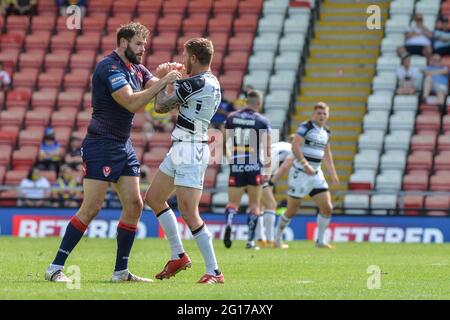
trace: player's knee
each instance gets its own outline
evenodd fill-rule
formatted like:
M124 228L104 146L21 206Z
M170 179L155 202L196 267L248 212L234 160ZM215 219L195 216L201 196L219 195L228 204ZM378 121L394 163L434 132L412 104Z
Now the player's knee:
M321 212L323 215L330 216L332 214L333 210L333 206L330 202L329 204L324 205L321 210Z
M124 208L126 211L133 215L140 215L143 209L143 202L141 198L139 197L137 197L131 200L126 204L126 208Z
M92 205L87 208L80 209L78 215L82 217L84 221L91 221L97 216L100 211L102 207L102 205L98 204L94 205Z

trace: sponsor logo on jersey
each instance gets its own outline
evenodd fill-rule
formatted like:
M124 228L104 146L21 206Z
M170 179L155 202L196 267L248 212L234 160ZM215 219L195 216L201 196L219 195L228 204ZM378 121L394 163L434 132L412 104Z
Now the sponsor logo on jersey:
M103 166L102 171L104 176L107 177L109 176L112 170L111 167L107 166Z
M390 243L399 243L403 242L408 243L440 243L444 242L444 236L441 230L436 228L416 227L409 227L389 226L374 224L342 223L331 223L325 235L326 238L333 242L359 242ZM317 228L316 223L311 222L306 225L307 240L315 240L317 237Z
M192 91L192 87L190 83L186 81L184 81L181 85L183 88L184 89L189 93L193 92Z

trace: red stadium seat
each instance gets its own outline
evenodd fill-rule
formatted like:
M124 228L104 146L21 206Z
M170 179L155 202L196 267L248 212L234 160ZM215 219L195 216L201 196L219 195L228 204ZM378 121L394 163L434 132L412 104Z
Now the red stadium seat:
M438 138L438 148L439 152L447 150L450 150L450 135L449 133L445 133L447 134L441 135Z
M28 108L31 98L31 94L29 90L22 89L20 90L16 89L14 90L9 90L7 94L6 105L8 109L12 107L23 107Z
M10 129L7 127L2 126L2 127L0 130L0 145L8 145L14 147L16 144L17 139L18 135L17 128L19 127L14 127L15 130L14 131Z
M55 127L55 138L60 144L64 150L67 146L72 133L72 128L70 127Z
M13 32L15 33L8 32L10 33L2 34L0 40L0 48L3 50L9 49L13 49L20 50L23 46L24 41L25 37L24 34L18 33Z
M202 34L198 33L200 32L195 33L189 32L191 33L187 33L185 32L183 36L179 37L178 36L177 43L177 49L176 49L179 54L182 54L184 49L184 45L186 41L192 38L197 37L202 37Z
M221 83L221 87L225 90L233 90L235 91L240 89L241 87L243 77L244 73L243 71L229 71L219 77L219 82Z
M416 117L416 130L431 130L436 131L440 129L440 125L441 117L439 113L435 113L431 114L422 114Z
M52 32L55 26L56 20L56 16L46 16L40 15L38 16L33 16L32 19L32 24L31 29L33 33L37 32L42 31Z
M64 69L67 67L70 57L70 52L68 51L58 51L58 52L46 54L45 59L45 68L57 68Z
M440 171L435 174L435 175L431 176L430 181L430 190L437 191L450 191L450 171Z
M109 11L112 5L113 1L114 0L98 0L94 1L90 1L89 4L89 12L90 14L95 13L100 13L102 14Z
M199 14L207 14L211 11L212 5L212 0L196 0L192 1L188 1L188 11L189 15L201 13Z
M7 20L7 30L10 31L19 30L23 30L27 31L29 29L30 23L30 17L28 16L20 16L10 15Z
M59 111L56 111L52 113L51 118L51 123L53 128L59 127L72 128L75 122L75 119L74 115Z
M432 152L428 151L416 151L409 155L407 165L408 170L430 170L432 165Z
M21 68L21 72L18 72L14 73L13 77L13 81L14 87L25 87L34 88L37 82L38 70L39 69L33 69Z
M437 210L432 214L435 215L448 215L449 210L450 206L450 197L448 196L427 196L425 200L425 207L428 209L432 209Z
M22 147L18 150L14 151L12 157L12 165L15 171L16 170L21 170L29 168L34 165L37 159L39 148L37 147L23 146L25 147Z
M0 166L0 185L3 185L5 176L6 174L6 166ZM1 145L0 147L1 149ZM0 156L1 158L1 154Z
M1 170L10 163L13 149L14 148L10 145L1 145L0 143L0 184L2 184L3 176Z
M116 35L114 34L110 34L101 38L100 50L103 52L108 51L112 51L116 46Z
M112 9L113 15L122 14L133 14L136 9L136 6L138 1L136 0L117 0L113 2L113 7Z
M442 128L445 133L450 133L450 114L448 114L444 116L442 120Z
M259 15L257 14L244 14L239 16L239 18L235 19L233 24L233 28L235 32L242 32L254 34L256 32L259 19Z
M236 12L238 5L239 0L219 0L214 2L213 11L215 15L220 14L230 14L234 16Z
M78 113L77 118L77 126L78 128L82 127L86 127L88 126L92 116L92 110L87 110L89 111L83 111Z
M21 126L25 117L25 111L24 109L21 111L18 110L16 111L5 110L0 112L0 123L2 126L15 126L17 127Z
M437 170L450 170L450 151L444 151L440 153L434 158L434 169Z
M34 51L29 51L25 53L20 54L19 61L20 67L23 68L33 68L37 70L42 64L44 60L45 51L43 50L32 50Z
M61 85L63 80L63 76L64 72L63 69L52 69L54 70L50 70L47 72L43 72L39 74L38 81L38 86L40 90L49 88L58 89L59 89Z
M143 1L139 1L137 7L137 12L142 15L143 14L159 14L161 10L162 6L162 0L147 0Z
M157 21L157 28L159 33L168 32L176 34L178 34L179 31L181 27L182 22L182 18L183 18L181 14L168 14L161 18ZM155 47L155 49L159 50L160 48Z
M6 172L5 180L5 184L8 185L19 185L22 179L26 178L28 174L28 171L24 170L10 170Z
M410 173L404 176L403 181L403 190L412 190L423 191L428 189L428 174L424 172L420 174L418 173Z
M239 2L238 11L240 15L249 13L252 14L261 14L263 4L263 0L244 0L246 1L241 1Z
M238 34L237 34L233 37L229 39L229 49L231 52L242 51L250 53L252 51L254 35L249 33L240 33Z
M95 52L93 51L89 51L85 52L81 52L77 53L71 55L70 62L70 67L72 70L78 68L87 69L91 70L94 64L95 60Z
M44 130L44 128L37 129L36 127L20 131L19 136L19 144L21 147L24 146L35 146L39 147L42 141Z
M436 136L431 134L417 134L412 137L411 144L411 150L414 151L418 150L429 151L433 151L436 145Z
M152 166L156 166L160 164L169 150L167 147L154 147L148 152L144 153L143 158L143 164L151 167ZM135 142L132 139L133 143Z
M8 191L0 192L0 205L6 207L16 207L17 205L18 191L14 190L6 190Z
M162 33L164 34L160 34L152 40L152 48L159 51L174 51L175 48L177 43L177 34L173 33Z
M57 8L56 4L54 0L41 0L37 1L37 8L40 16L42 15L47 16L51 16L55 17L57 14Z
M82 91L66 91L64 92L60 92L58 95L58 99L57 103L59 108L65 107L69 107L78 109L81 108L81 105L83 93Z
M158 20L158 15L157 15L153 13L147 13L139 12L139 16L134 18L133 21L142 23L143 24L152 32L156 29L156 25Z
M70 51L73 49L75 42L77 34L73 31L61 31L56 35L52 36L50 44L52 51L57 50L66 50ZM64 29L62 30L66 30L68 29Z
M44 109L40 109L39 111L32 110L27 112L25 118L25 123L26 127L35 126L44 126L44 127L48 125L50 120L50 112L43 112Z
M122 25L129 23L131 19L128 16L124 15L120 15L118 16L112 17L107 20L107 29L108 35L114 35L115 38L115 36L116 30Z
M55 90L40 90L42 91L37 91L33 92L32 97L32 101L31 101L33 108L33 109L37 107L49 107L53 109L55 105L57 96L57 91Z
M213 43L214 47L214 51L215 53L219 52L223 52L222 53L226 51L228 45L229 35L227 32L214 32L216 33L212 33L206 38L210 39Z
M92 33L90 32L98 33L103 32L105 28L106 20L107 22L107 17L106 13L104 14L100 14L93 16L88 16L83 18L82 21L82 27L83 33Z
M169 51L166 50L162 51L156 51L152 53L153 54L147 56L146 63L147 68L151 71L154 71L159 64L166 62L171 61L172 53Z
M85 33L82 35L77 37L76 42L76 49L77 51L82 50L92 50L97 51L100 45L100 40L101 36L100 32L87 32L89 33Z
M183 30L185 33L190 32L199 32L202 36L206 28L208 20L208 16L205 14L197 14L199 13L191 15L186 19L183 22Z
M86 88L89 82L90 78L90 71L86 69L78 69L64 75L64 86L65 90L69 90L73 88L77 88L84 89Z
M233 16L231 15L220 14L209 20L208 25L208 31L209 33L220 32L230 32L232 28Z
M164 15L171 14L182 14L185 12L188 0L168 0L163 2L163 11Z
M419 209L422 209L424 204L424 196L418 195L407 195L403 197L403 200L404 208L409 210L405 210L404 213L406 215L418 215L421 213ZM416 210L411 210L411 209L415 209Z
M39 32L35 32L32 34L26 36L25 41L25 47L27 51L34 50L39 50L46 51L50 43L51 36L50 32L46 31L41 31Z
M224 68L226 72L228 71L232 71L237 70L244 71L246 70L248 61L249 53L243 52L232 52L232 53L224 58Z

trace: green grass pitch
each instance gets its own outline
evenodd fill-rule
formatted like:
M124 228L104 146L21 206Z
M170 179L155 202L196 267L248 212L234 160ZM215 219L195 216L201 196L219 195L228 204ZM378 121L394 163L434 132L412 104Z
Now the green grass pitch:
M450 244L394 244L338 243L335 250L316 249L311 242L301 241L291 242L289 250L263 249L259 251L245 250L243 241L235 241L231 249L225 249L221 241L215 241L216 254L227 283L223 285L200 285L195 283L205 271L203 261L194 241L184 241L185 248L193 261L193 268L181 272L174 278L162 281L156 280L152 284L130 283L109 283L115 258L116 241L112 239L93 239L83 238L68 260L66 266L77 265L81 271L80 289L68 289L65 284L45 282L44 271L53 258L60 242L59 238L27 239L0 237L0 300L9 299L198 299L232 300L251 299L333 299L450 299ZM153 278L163 267L169 256L168 242L161 239L136 240L130 260L130 270L139 275ZM382 274L377 281L378 274L368 274L368 268L372 265L379 266ZM368 289L368 284L379 285L379 289Z

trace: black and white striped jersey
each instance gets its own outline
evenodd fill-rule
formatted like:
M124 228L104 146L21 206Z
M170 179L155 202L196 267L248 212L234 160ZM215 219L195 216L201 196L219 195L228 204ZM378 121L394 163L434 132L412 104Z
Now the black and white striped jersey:
M204 72L195 76L188 78L175 81L174 85L176 94L181 104L179 108L179 112L176 127L172 134L172 139L176 141L208 141L207 129L210 123L211 119L217 110L221 100L221 91L218 79L210 72Z
M306 160L307 160L314 170L320 170L321 162L324 156L324 152L325 148L329 141L331 134L330 130L326 127L318 127L312 120L301 123L299 126L296 133L304 138L305 141L301 147L301 150ZM298 159L295 159L294 166L303 170L303 166Z

